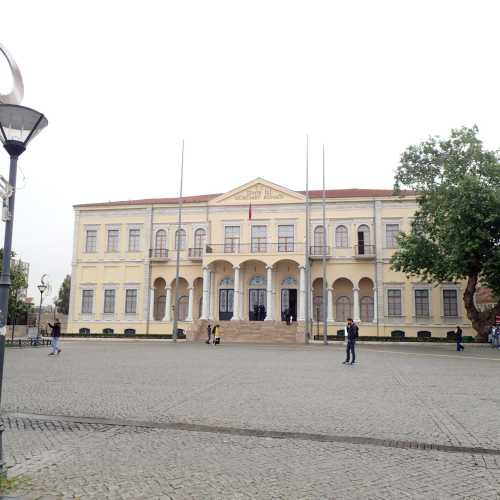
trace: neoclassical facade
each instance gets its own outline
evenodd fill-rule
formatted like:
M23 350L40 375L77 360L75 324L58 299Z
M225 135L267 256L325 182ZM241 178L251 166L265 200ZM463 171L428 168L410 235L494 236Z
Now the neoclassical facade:
M396 331L404 331L406 336L416 336L418 332L431 332L432 337L443 337L458 324L471 333L462 302L462 284L444 283L437 287L411 279L390 269L389 260L396 248L398 232L409 230L412 217L417 207L415 196L409 192L397 197L389 190L351 189L326 191L326 222L323 226L321 191L310 191L310 238L311 288L307 290L305 275L305 195L259 178L227 193L183 198L181 230L178 229L178 199L150 199L74 206L75 216L69 332L171 334L175 300L178 295L179 327L190 333L203 327L207 320L220 322L222 331L237 323L241 329L261 321L266 323L268 335L273 335L273 325L280 329L286 315L290 316L299 336L304 329L305 305L309 297L314 334L319 320L326 314L330 335L342 329L348 316L359 322L362 336L389 336ZM323 301L323 253L326 257L327 301ZM176 290L176 264L177 248L180 254L180 276Z

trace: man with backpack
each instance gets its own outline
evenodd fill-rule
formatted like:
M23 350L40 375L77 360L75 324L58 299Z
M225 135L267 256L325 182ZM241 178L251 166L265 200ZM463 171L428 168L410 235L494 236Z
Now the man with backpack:
M353 365L355 362L355 346L356 340L359 334L359 329L357 325L353 322L352 318L348 318L347 323L347 342L346 355L346 359L342 364L348 364ZM351 353L352 355L352 362L351 359Z

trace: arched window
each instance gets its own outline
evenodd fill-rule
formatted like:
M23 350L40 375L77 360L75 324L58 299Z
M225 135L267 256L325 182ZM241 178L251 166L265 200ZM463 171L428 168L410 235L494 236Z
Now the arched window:
M124 334L127 335L134 335L136 334L136 330L134 329L128 328L124 330Z
M313 317L316 322L322 321L324 312L323 305L323 296L314 296L313 299Z
M163 250L167 249L167 235L165 230L161 229L156 232L155 243L155 248L158 249Z
M374 317L374 302L373 297L367 296L361 297L360 306L361 312L360 310L361 321L366 322L372 322Z
M165 295L161 295L155 300L154 307L154 319L158 321L160 321L164 318L165 314L166 304L166 297Z
M253 276L250 281L250 287L254 288L258 288L262 287L265 288L266 284L266 280L263 276L257 275L255 276Z
M335 246L338 248L348 248L348 231L346 226L342 225L341 225L336 228L335 233Z
M347 318L352 317L351 310L351 301L349 297L345 296L342 296L337 299L336 304L336 315L335 317L336 321L344 322L347 321Z
M175 236L175 250L184 250L186 246L186 233L184 229L180 229L176 231Z
M178 309L178 317L179 321L185 321L187 317L188 313L188 296L181 296L180 298L179 296Z
M230 289L230 288L234 288L234 281L233 279L229 277L225 277L220 281L219 288Z
M199 249L203 251L205 247L206 237L206 231L201 228L197 228L194 234L194 247L195 249Z
M370 245L370 230L368 226L364 224L363 224L358 227L358 242L363 240L365 245Z
M326 241L325 234L325 230L323 226L317 226L314 230L314 242L312 250L312 255L322 255L325 250Z
M104 328L102 332L104 334L114 334L114 330L111 328Z

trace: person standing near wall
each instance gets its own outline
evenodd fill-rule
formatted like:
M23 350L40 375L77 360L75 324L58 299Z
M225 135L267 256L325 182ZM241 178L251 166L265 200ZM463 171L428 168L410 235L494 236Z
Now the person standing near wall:
M357 325L353 322L352 318L348 318L347 323L347 342L346 355L346 359L342 364L348 364L353 365L355 362L355 343L359 333L359 329ZM352 355L352 362L351 359L351 353Z

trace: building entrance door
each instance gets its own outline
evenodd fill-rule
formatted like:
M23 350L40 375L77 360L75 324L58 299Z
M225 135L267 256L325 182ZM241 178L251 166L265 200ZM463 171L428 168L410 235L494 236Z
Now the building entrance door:
M234 289L219 289L219 320L223 321L224 320L230 320L233 315L234 293Z
M249 289L249 317L250 321L263 321L266 316L266 289Z
M297 289L281 289L281 317L282 321L286 320L285 314L287 309L288 309L291 317L293 317L293 321L297 321Z

